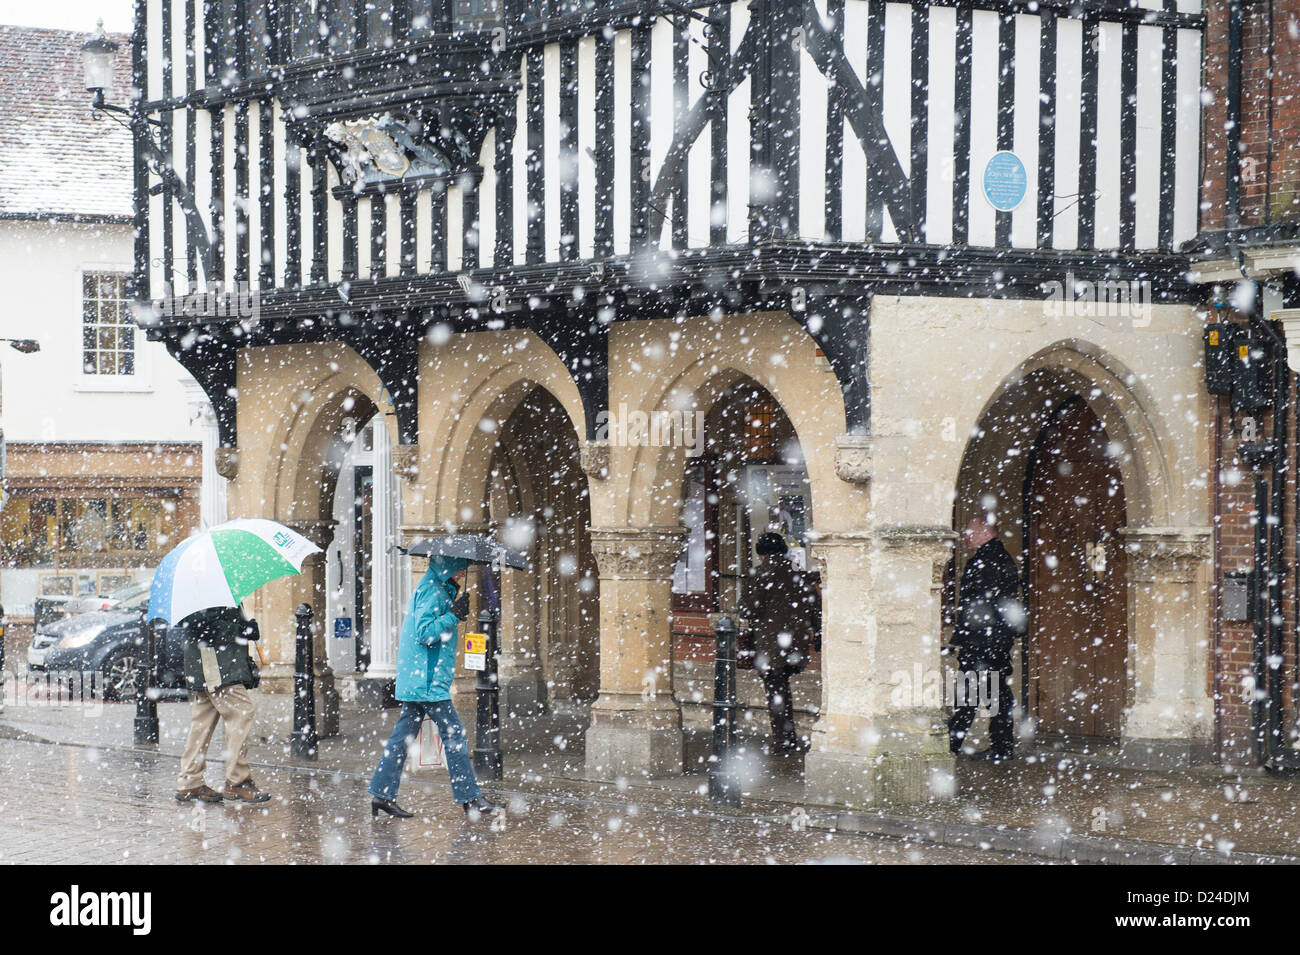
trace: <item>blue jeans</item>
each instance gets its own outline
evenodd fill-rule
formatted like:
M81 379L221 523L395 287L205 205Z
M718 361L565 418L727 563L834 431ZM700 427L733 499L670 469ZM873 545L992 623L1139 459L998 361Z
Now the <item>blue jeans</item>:
M480 796L468 749L466 733L451 701L433 702L403 702L400 715L369 786L369 793L376 798L395 799L409 746L418 745L418 736L424 718L432 719L437 726L442 739L454 798L457 803L470 802Z

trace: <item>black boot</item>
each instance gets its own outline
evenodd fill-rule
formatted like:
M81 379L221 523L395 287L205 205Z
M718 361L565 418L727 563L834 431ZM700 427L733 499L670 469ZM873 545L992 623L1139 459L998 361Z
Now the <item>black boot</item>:
M491 816L499 814L505 807L492 801L481 795L472 800L462 804L467 815L474 819L476 813L480 816Z
M372 801L371 808L372 818L376 817L381 810L391 816L398 818L411 818L414 814L403 809L392 799L386 799L378 797L372 797Z

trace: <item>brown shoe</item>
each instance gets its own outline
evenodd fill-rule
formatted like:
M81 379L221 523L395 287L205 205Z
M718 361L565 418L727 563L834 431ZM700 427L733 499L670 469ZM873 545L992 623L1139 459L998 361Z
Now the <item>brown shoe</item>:
M270 794L259 790L252 780L248 779L237 785L227 785L222 795L227 799L238 802L257 803L267 803L271 798Z
M177 791L176 796L176 801L183 802L199 801L206 803L216 803L222 801L224 795L205 785L201 785L192 789Z

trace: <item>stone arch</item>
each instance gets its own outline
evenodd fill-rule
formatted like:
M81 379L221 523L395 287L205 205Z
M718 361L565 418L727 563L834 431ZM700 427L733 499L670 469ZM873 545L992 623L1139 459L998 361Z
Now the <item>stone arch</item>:
M635 406L652 414L711 409L726 392L744 379L751 380L770 394L790 420L805 457L817 530L822 531L858 524L851 507L836 506L847 501L848 486L837 477L835 467L837 440L844 431L845 411L842 393L830 368L818 369L818 347L810 334L784 313L762 313L716 322L702 320L686 323L676 352L686 357L678 367L666 370ZM632 449L625 516L628 526L675 526L686 460L683 448L643 446ZM715 333L729 321L753 323L747 330L753 343L745 353L717 341ZM813 371L821 371L820 380L810 379Z
M555 490L550 464L564 472L563 486L581 498L586 510L565 511L564 527L578 530L580 563L591 564L589 536L591 487L577 460L588 425L578 388L560 357L533 331L514 329L461 334L439 344L425 343L421 358L421 487L426 496L422 525L430 533L445 533L450 527L475 532L502 533L501 519L542 512L547 503L564 496ZM553 597L557 574L551 527L541 520L534 525L538 533L526 547L535 563L530 572L503 574L500 593L502 615L500 676L503 704L515 717L524 718L560 703L567 687L564 679L552 680L555 658L583 639L593 645L598 641L598 591L576 598L564 593ZM563 450L563 461L550 462L536 444L549 434ZM564 626L577 615L580 625Z
M534 332L517 330L460 335L442 346L425 345L431 351L421 355L421 421L431 423L427 435L421 431L421 483L426 486L426 524L462 524L467 507L473 515L470 522L481 519L481 490L487 478L495 436L480 426L483 421L504 422L534 388L543 388L562 406L579 440L586 434L586 418L576 384L558 356ZM460 389L466 379L475 383L462 393Z
M1153 398L1140 379L1112 355L1082 339L1063 339L1035 353L1014 369L1000 384L976 417L975 429L966 442L954 480L958 525L976 504L981 484L995 483L1010 488L1017 499L1025 476L1027 452L1038 433L1044 411L1053 408L1071 394L1078 394L1101 422L1111 440L1123 446L1116 458L1125 487L1130 526L1165 527L1180 523L1167 450L1169 443ZM1016 501L999 501L999 508L1013 514L1019 509ZM995 420L1005 423L996 429L985 426Z
M384 388L376 372L349 345L335 344L270 346L252 350L257 353L245 359L245 370L252 371L259 365L278 365L277 385L267 391L241 387L241 395L257 394L254 404L262 414L278 422L269 440L258 487L263 491L267 516L287 522L329 522L334 484L329 480L331 465L337 470L332 444L337 441L345 417L353 417L359 429L386 405ZM383 416L394 447L398 442L396 418L387 414ZM241 397L241 411L248 402L248 397ZM297 373L286 378L285 368Z
M1139 376L1111 353L1085 340L1065 337L1039 350L1007 374L980 410L953 477L955 526L959 529L982 509L981 495L994 492L1004 541L1014 555L1021 551L1029 468L1038 437L1056 412L1077 396L1103 427L1123 490L1125 508L1121 535L1127 587L1124 616L1126 656L1121 743L1125 759L1136 765L1168 765L1168 760L1194 762L1207 747L1213 709L1206 692L1209 661L1205 648L1208 622L1204 583L1208 572L1208 529L1199 525L1196 487L1174 482L1173 475L1186 468L1170 458L1178 446L1175 430ZM1020 657L1018 687L1024 688L1024 658Z
M356 351L341 342L263 346L241 350L238 368L240 435L238 476L231 489L232 515L267 517L287 523L325 549L333 537L333 502L341 459L339 441L345 417L354 417L358 428L380 413L394 445L398 442L396 421L377 373ZM323 554L309 556L300 574L273 583L255 592L252 609L262 626L262 647L273 663L262 676L265 688L286 691L290 688L294 646L294 610L303 602L312 608L318 695L317 715L321 736L338 733L338 698L325 650L326 599Z

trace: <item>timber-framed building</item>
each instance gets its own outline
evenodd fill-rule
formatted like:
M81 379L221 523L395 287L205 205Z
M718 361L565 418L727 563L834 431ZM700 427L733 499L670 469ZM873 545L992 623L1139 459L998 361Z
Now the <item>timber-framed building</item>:
M676 774L693 762L682 730L705 721L713 615L733 609L760 531L776 527L819 578L825 607L821 650L795 684L811 790L850 801L928 799L953 765L941 724L945 589L959 529L972 514L994 509L1025 568L1030 617L1018 678L1042 739L1106 740L1132 760L1168 765L1205 758L1216 736L1210 649L1212 406L1201 365L1204 303L1189 245L1202 230L1202 77L1207 16L1198 0L819 0L710 3L478 0L138 0L134 85L176 176L136 163L136 285L149 328L203 384L217 410L232 513L282 519L326 545L353 531L355 508L336 493L355 435L364 430L376 473L366 561L368 679L391 674L396 616L410 573L383 545L450 528L501 532L531 551L538 573L503 582L501 682L512 710L577 714L590 772ZM273 654L286 671L292 655L292 607L305 599L317 609L325 686L344 680L331 664L337 581L328 561L256 599Z

